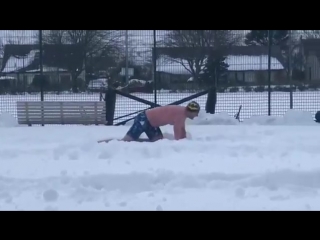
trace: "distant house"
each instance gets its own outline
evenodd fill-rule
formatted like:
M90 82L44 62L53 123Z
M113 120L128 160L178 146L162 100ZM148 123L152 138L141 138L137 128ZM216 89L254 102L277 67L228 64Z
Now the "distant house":
M268 75L268 48L263 46L234 46L225 53L226 58L225 62L229 65L227 72L221 80L229 82L257 83L266 82ZM157 75L160 80L173 83L182 81L186 82L192 80L192 76L188 62L180 59L185 58L192 58L192 49L183 48L179 52L178 48L157 48ZM273 46L271 54L271 81L281 80L285 80L286 78L285 62L282 56L280 48L274 47ZM167 56L169 55L175 57L173 58ZM191 54L187 54L189 50ZM203 63L202 68L205 67ZM205 64L206 58L204 62Z
M308 80L319 80L320 82L320 39L302 39L300 43L301 48L300 49L302 53L304 59L305 73L305 79Z
M8 44L10 45L5 45L3 58L1 66L1 75L11 79L16 79L15 83L20 84L22 83L26 86L32 83L35 76L40 75L40 52L39 45L36 44L32 45L26 45ZM58 84L66 81L71 82L72 78L72 73L82 68L82 60L81 55L82 53L78 47L74 45L43 45L43 53L42 57L43 73L50 83L56 83ZM85 79L85 74L83 70L78 77Z

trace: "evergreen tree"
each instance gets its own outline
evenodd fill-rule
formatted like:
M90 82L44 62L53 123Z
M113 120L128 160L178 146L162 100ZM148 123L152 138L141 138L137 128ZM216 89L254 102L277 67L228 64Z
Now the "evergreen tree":
M201 76L203 80L207 85L211 87L208 94L205 109L207 113L214 114L215 112L216 105L217 99L217 86L221 76L226 73L229 66L226 62L225 64L226 57L222 55L217 52L211 52L207 59L207 61L203 70L203 72Z
M220 78L222 76L226 73L229 66L226 62L225 64L226 57L212 53L208 56L208 57L207 61L203 70L202 78L205 83L210 86L216 86L217 82Z
M250 32L246 34L245 43L246 45L263 46L268 46L269 41L268 34L268 30L250 30ZM288 30L270 30L271 31L272 37L272 44L275 45L282 45L280 46L286 45L289 38Z

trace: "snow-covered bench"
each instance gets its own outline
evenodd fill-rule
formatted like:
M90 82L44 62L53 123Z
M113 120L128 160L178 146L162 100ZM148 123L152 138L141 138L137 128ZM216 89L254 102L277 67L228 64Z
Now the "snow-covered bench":
M30 126L33 124L39 124L43 125L48 124L74 124L93 125L97 125L101 124L106 125L106 107L104 101L95 101L97 102L89 101L17 101L17 108L18 124L26 124Z

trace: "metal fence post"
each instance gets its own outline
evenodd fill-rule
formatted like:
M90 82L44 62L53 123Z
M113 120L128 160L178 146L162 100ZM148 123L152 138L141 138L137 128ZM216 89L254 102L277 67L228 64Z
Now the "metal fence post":
M292 47L291 34L291 30L288 30L289 38L288 49L289 47L288 56L288 74L290 86L290 109L293 109L293 91L292 76L291 59L292 49L293 51Z
M40 87L41 97L41 101L44 101L44 84L43 67L43 47L42 34L42 30L39 30L39 60L40 74L41 80Z
M125 82L126 80L125 84L127 85L129 83L128 68L128 57L129 59L128 53L129 55L128 50L128 30L125 30L125 55L126 55L125 59L126 63L125 70Z
M270 117L271 113L271 57L272 39L272 30L268 30L268 114Z
M158 105L157 104L157 76L156 72L157 68L157 64L156 62L157 58L156 53L157 55L156 48L157 47L156 40L156 30L153 30L153 69L154 75L153 79L154 83L154 101L155 105L154 106Z
M42 30L39 30L39 57L40 73L40 91L41 101L44 101L44 84L43 67L43 47ZM42 108L42 114L44 113ZM41 125L44 126L44 124Z

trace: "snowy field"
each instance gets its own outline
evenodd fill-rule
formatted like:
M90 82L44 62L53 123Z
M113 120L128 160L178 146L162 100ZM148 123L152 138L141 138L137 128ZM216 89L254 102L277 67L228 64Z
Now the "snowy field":
M216 112L227 112L230 116L234 116L238 111L240 105L242 105L242 109L240 115L240 120L242 121L256 115L268 115L268 93L266 92L261 93L251 92L239 92L235 93L218 93L217 96L218 100L217 101ZM308 111L313 115L320 110L320 91L306 91L304 92L293 92L293 108L299 110ZM17 116L16 103L18 101L40 101L40 94L27 94L25 95L0 95L0 112L6 112L11 114L16 117ZM272 92L271 97L271 115L282 116L290 109L290 94L285 92ZM120 117L124 115L148 108L149 106L129 99L121 96L117 96L115 118ZM44 94L44 101L100 101L100 95L83 93L84 94L62 94L58 95L52 94ZM165 105L192 95L192 93L169 93L161 90L157 95L157 103L161 105ZM154 94L148 94L136 93L135 96L154 102ZM207 95L195 99L201 106L204 110L207 97ZM115 123L133 117L131 116L114 121Z
M164 127L163 131L168 139L153 143L127 143L115 141L108 143L97 144L96 140L108 137L121 138L130 126L109 127L83 126L61 126L31 127L17 126L14 117L7 113L0 114L0 210L178 210L320 210L320 150L318 140L319 125L312 121L310 113L292 110L283 117L254 117L241 123L224 113L213 115L202 113L196 120L187 122L188 139L177 141L172 140L172 126Z

